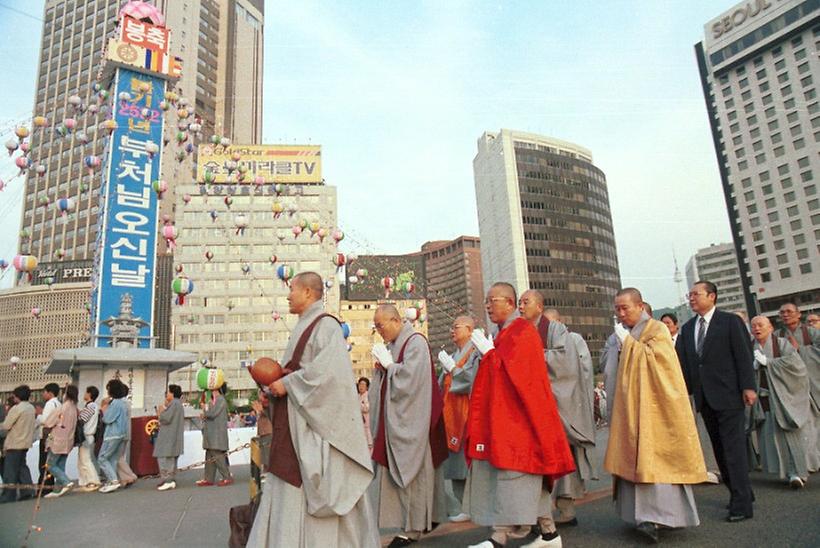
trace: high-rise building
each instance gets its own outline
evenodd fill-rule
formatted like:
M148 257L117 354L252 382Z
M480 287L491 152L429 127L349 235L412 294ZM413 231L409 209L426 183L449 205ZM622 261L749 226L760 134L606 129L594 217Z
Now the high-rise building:
M8 393L20 384L27 384L34 389L39 389L49 382L63 383L66 379L63 375L45 375L44 368L49 363L53 350L61 348L74 348L83 344L88 335L88 304L90 264L82 264L78 270L64 277L60 272L52 276L61 278L62 283L31 285L0 291L0 394ZM56 270L49 265L44 265L35 275Z
M594 165L591 152L575 144L533 134L503 129L498 132L485 132L478 141L478 152L474 160L474 172L481 244L482 274L485 288L496 282L509 282L520 292L534 288L544 294L547 308L557 308L570 329L582 335L596 357L611 332L613 297L621 285L605 174Z
M816 80L820 79L818 48L820 41L820 4L815 0L747 0L732 7L706 24L704 40L696 44L695 48L732 235L739 262L746 309L751 312L773 313L785 300L794 300L802 308L817 308L820 304L820 203L816 178L820 170L820 157L817 153L820 140L820 105L818 101Z
M714 283L718 289L717 307L729 312L738 312L746 310L736 252L733 243L723 243L700 249L689 260L686 265L687 287L691 288L697 280L705 280Z
M45 4L43 32L33 116L45 116L50 124L44 128L32 128L30 144L33 167L44 166L46 170L40 175L32 168L27 176L21 230L20 250L46 260L65 257L78 260L93 258L97 227L99 172L88 171L83 159L88 156L101 156L107 134L96 129L108 115L106 101L100 101L93 88L108 38L113 37L119 0L47 0ZM215 134L248 143L261 141L262 98L263 4L262 0L160 0L157 4L165 15L167 26L172 30L171 47L182 63L182 77L176 85L177 93L188 101L186 118L180 118L177 111L167 112L166 142L174 142L180 123L200 122L203 136ZM173 192L175 182L192 180L194 153L176 158L174 153L165 153L161 174ZM73 199L74 208L70 215L62 215L55 205L57 198ZM162 204L161 214L170 214L174 199ZM72 105L75 97L81 101L79 108Z
M336 188L323 184L319 164L319 146L267 145L252 147L236 145L235 150L244 151L237 163L248 167L256 175L273 168L271 158L301 158L315 167L310 175L275 185L275 175L266 172L266 184L239 184L234 178L239 170L223 171L224 159L209 145L200 148L200 174L213 173L221 182L207 185L198 181L179 185L178 191L188 198L177 207L176 220L180 227L174 259L178 276L185 276L194 283L194 291L172 309L174 350L194 352L210 365L223 369L229 388L242 391L239 396L245 397L257 386L243 367L264 356L280 360L297 317L288 313L288 276L303 271L316 271L326 282L325 302L328 313L338 314L339 295L334 258L338 250L332 235L337 227ZM172 377L186 391L196 390L196 366L173 372ZM290 274L280 277L279 268ZM229 148L224 154L229 158L233 152ZM294 235L294 227L305 228Z
M450 328L454 319L461 315L472 316L479 326L485 327L484 291L481 267L480 239L476 237L462 236L450 241L436 241L423 244L421 250L424 262L424 275L427 285L427 303L430 346L435 349L448 348L453 351L450 335Z
M102 157L108 134L98 126L110 116L110 105L118 98L98 93L95 87L105 50L114 33L122 0L46 0L43 15L43 32L32 119L28 155L33 163L26 177L19 247L21 253L34 255L42 262L92 260L96 251L101 173L87 168L85 157ZM259 0L157 0L172 34L169 51L181 60L182 76L173 89L183 100L165 113L165 151L162 164L162 179L168 183L167 199L160 201L160 214L174 220L183 197L176 184L192 183L196 151L195 140L216 135L253 144L261 140L263 2ZM168 348L171 340L170 308L174 258L166 253L166 241L159 237L156 280L155 345ZM47 356L65 342L45 339L40 353ZM71 198L73 208L64 216L57 206L59 198ZM198 134L184 132L194 121L203 127ZM79 294L87 289L61 288L59 280L52 288ZM37 389L43 381L38 373L28 381ZM45 127L34 123L39 115L48 119ZM76 336L71 336L73 347L79 344ZM178 141L179 131L184 133L185 141ZM51 307L50 312L60 314L60 309Z

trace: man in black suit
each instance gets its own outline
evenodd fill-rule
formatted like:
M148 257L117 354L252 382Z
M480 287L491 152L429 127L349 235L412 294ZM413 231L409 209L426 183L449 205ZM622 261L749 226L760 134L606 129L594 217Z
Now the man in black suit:
M697 314L681 328L676 347L689 393L694 396L696 407L701 414L706 426L723 480L731 494L727 522L741 521L753 517L753 495L750 483L745 431L744 407L754 404L756 397L756 387L753 366L752 346L745 326L738 316L716 309L717 289L713 282L699 281L693 285L688 296L690 307Z

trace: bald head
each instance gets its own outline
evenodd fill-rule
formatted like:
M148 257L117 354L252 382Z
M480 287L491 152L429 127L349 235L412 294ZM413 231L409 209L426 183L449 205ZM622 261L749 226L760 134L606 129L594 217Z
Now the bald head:
M773 331L773 327L770 320L766 317L761 315L757 315L751 321L751 332L755 339L762 345L767 341Z
M401 316L396 306L388 303L379 305L376 310L375 315L381 317L385 319L396 319L401 321Z
M514 287L510 284L506 282L496 282L490 287L490 291L495 295L511 299L512 303L516 302L516 291Z
M312 305L323 298L323 283L321 277L314 272L304 272L298 274L292 279L288 296L289 312L300 315Z
M518 302L518 309L521 316L532 323L537 324L543 314L544 308L544 297L540 292L531 289L522 293L522 294Z
M643 300L640 291L635 288L631 287L627 287L620 290L616 293L616 299L619 297L625 297L629 298L630 302L636 304L643 305Z
M450 330L452 340L459 349L464 347L470 339L470 337L475 327L475 323L472 317L468 316L459 316L454 320Z
M323 297L324 291L324 285L321 276L314 272L308 271L297 274L292 280L291 284L298 284L305 288L309 289L316 297L317 300Z
M396 340L403 327L403 322L398 310L394 304L383 304L378 306L374 314L374 325L376 330L385 342L389 343Z
M496 282L489 288L485 302L485 308L490 319L494 323L498 325L504 324L509 317L513 315L516 309L516 292L513 286L505 282Z
M559 312L554 308L544 309L544 315L548 320L553 321L561 322L561 318Z

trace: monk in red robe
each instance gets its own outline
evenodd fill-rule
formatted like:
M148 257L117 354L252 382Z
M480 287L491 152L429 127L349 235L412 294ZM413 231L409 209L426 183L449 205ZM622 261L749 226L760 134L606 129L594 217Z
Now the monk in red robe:
M507 283L496 283L490 288L485 303L490 321L499 328L494 340L489 339L479 330L474 330L471 341L482 357L471 396L466 443L467 458L472 461L467 488L469 513L474 523L493 527L491 537L474 547L491 548L505 545L509 539L522 538L528 534L532 523L538 522L542 533L526 546L532 548L561 547L561 539L552 523L549 495L541 489L545 483L549 489L555 480L575 470L574 462L551 389L540 338L535 326L516 314L517 301L515 289Z

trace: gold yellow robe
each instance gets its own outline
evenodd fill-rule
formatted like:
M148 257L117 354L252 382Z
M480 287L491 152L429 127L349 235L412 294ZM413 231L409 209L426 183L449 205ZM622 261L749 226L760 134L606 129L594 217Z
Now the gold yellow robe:
M664 324L656 320L649 319L638 340L628 335L621 351L611 421L609 442L604 463L605 469L612 474L634 483L673 484L698 484L706 480L706 470L695 423L680 365L668 330Z

